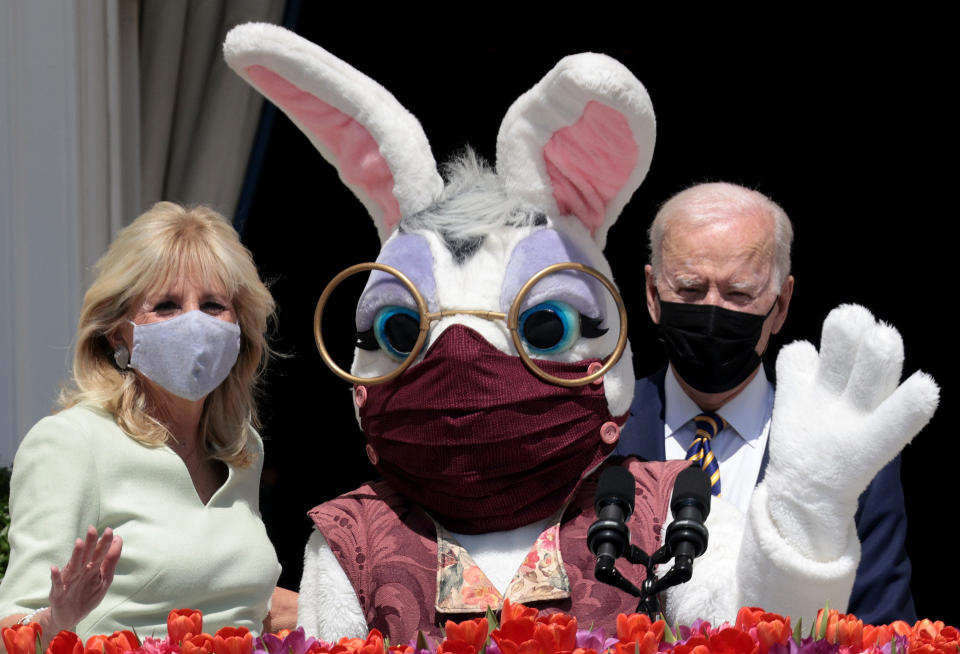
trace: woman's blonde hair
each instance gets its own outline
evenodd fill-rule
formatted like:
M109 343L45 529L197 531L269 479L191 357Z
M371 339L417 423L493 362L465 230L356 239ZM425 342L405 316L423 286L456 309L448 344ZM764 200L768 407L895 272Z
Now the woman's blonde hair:
M114 349L107 337L133 313L143 297L182 273L200 275L204 281L219 280L229 297L241 331L241 344L238 359L226 380L205 399L200 426L207 454L233 465L248 465L251 460L246 448L250 425L258 426L254 397L261 374L271 352L265 336L275 308L272 296L259 277L251 256L226 218L207 206L186 209L172 202L159 202L121 231L95 267L97 277L85 295L79 319L73 363L73 386L62 391L59 402L63 408L82 403L94 405L113 414L118 425L135 440L148 445L163 445L171 436L167 429L150 411L145 386L132 369L120 370L113 360Z

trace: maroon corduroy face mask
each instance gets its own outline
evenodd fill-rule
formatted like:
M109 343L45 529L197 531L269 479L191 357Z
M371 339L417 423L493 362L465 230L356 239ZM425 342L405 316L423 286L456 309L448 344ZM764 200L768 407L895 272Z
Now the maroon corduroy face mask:
M497 350L473 330L457 324L447 329L429 350L423 360L392 381L367 388L366 399L359 411L364 432L375 454L376 466L390 486L421 506L446 527L460 533L482 533L512 529L552 515L571 497L584 475L610 454L615 445L601 439L601 427L610 421L622 426L627 416L618 419L611 417L601 382L570 389L545 383L526 368L520 358ZM584 377L593 359L575 363L537 362L547 372L559 377Z

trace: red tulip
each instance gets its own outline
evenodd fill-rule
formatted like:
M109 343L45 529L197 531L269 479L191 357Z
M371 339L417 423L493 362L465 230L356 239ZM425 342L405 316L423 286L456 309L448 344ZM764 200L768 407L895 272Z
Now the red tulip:
M75 633L64 630L58 633L50 643L46 650L46 654L83 654L84 650L83 644L79 637Z
M769 649L776 644L786 645L792 637L792 632L789 617L784 620L776 620L764 621L757 624L756 628L756 637L759 644L759 654L768 654Z
M173 644L178 644L185 640L191 635L201 634L203 625L202 612L191 609L176 609L169 612L167 619L167 630L169 642Z
M892 625L864 625L862 643L861 645L863 649L869 649L875 647L881 647L889 642L895 633Z
M117 631L107 637L112 644L116 647L118 654L122 654L139 649L141 644L136 635L132 631L126 630L121 631Z
M701 635L691 636L683 645L676 646L673 650L673 654L710 654L708 637Z
M383 654L384 650L384 646L382 633L376 629L371 629L366 639L354 638L341 638L339 642L330 650L332 654Z
M577 619L561 612L539 617L536 623L534 637L540 644L540 651L544 654L555 654L559 652L570 652L576 648Z
M532 639L518 643L514 641L504 638L497 640L494 638L501 650L502 654L540 654L540 645L537 640Z
M757 654L760 645L749 635L735 628L720 629L719 633L710 636L709 641L709 648L712 654Z
M503 654L539 654L540 644L535 638L538 610L519 604L513 604L507 599L504 603L501 615L501 622L500 627L491 633L491 637L497 644Z
M648 634L652 634L656 639L658 644L662 640L665 627L665 623L662 619L652 622L646 614L635 614L630 615L620 614L617 619L617 636L620 641L624 643L638 642L643 640Z
M445 639L439 646L437 650L437 654L476 654L478 650L472 645L462 640L453 640Z
M916 622L909 637L909 654L956 654L960 645L960 632L952 626L945 626L942 621L932 621L925 619Z
M314 640L305 654L330 654L332 651L332 646L324 641L318 640ZM412 647L406 646L409 647L409 652L405 650L398 650L399 654L410 654L414 651ZM400 646L393 646L399 648Z
M223 627L214 634L213 641L214 654L252 654L253 650L253 636L246 627Z
M8 654L35 654L37 648L38 640L42 634L42 630L39 623L33 622L25 625L21 624L16 624L11 627L3 628L2 633L2 639Z
M836 610L830 609L826 617L826 623L825 640L830 643L850 647L861 647L863 643L863 623L854 615L841 614ZM824 610L820 609L817 615L814 632L818 634L823 633Z
M488 620L484 617L457 623L448 620L445 625L446 640L457 641L462 641L471 645L478 651L482 650L487 639L489 627Z
M775 644L786 644L792 635L789 616L785 618L779 614L769 613L758 607L742 607L738 613L735 624L736 628L748 634L759 643L759 654L767 654L771 646Z
M116 644L110 640L110 637L103 635L96 635L89 638L85 644L85 654L119 654Z
M735 622L735 627L743 631L747 631L758 623L765 612L761 607L749 607L743 606L738 612Z
M357 654L383 654L384 650L385 650L383 636L379 630L373 629L368 635L368 637L363 646L358 650Z
M615 645L615 649L618 654L632 654L637 651L641 654L651 654L658 650L660 643L662 642L666 625L662 619L652 622L646 614L633 614L629 615L619 614L617 620L617 636L620 642Z
M742 607L738 613L735 624L736 628L746 632L751 628L762 622L769 622L776 621L789 623L789 617L784 617L779 614L767 612L763 609L758 607Z
M365 639L344 637L337 642L331 650L332 654L348 654L356 652L366 643Z
M501 616L501 629L505 623L517 620L522 620L531 622L535 621L539 613L537 609L524 606L523 604L511 603L509 599L505 599L503 605Z
M204 633L191 635L180 642L181 654L214 654L214 638L210 634Z

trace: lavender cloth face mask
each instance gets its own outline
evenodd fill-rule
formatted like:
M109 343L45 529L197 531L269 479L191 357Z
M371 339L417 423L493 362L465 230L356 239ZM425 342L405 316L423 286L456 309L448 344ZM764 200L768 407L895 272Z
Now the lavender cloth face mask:
M174 395L193 401L204 398L225 380L237 359L240 347L240 329L237 324L221 320L198 310L194 310L165 321L140 325L134 324L133 343L129 366Z

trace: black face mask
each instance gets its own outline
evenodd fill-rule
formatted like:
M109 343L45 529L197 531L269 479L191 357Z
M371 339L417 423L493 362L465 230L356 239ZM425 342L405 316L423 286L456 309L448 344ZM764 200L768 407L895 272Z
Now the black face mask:
M718 393L731 390L748 378L762 361L755 349L761 335L764 322L778 304L776 300L765 316L730 310L717 306L668 302L660 300L660 320L657 327L669 359L679 376L694 389L706 393Z

